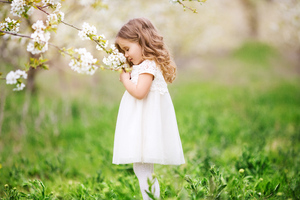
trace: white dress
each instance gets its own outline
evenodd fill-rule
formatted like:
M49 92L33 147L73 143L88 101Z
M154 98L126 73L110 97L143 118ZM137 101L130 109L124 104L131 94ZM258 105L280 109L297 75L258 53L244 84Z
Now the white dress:
M134 65L131 74L131 81L135 84L137 84L139 75L143 73L153 74L154 78L148 94L144 99L139 100L132 96L126 91L123 96L120 105L116 126L114 142L113 159L113 164L123 164L139 162L146 163L155 163L169 165L179 165L185 163L184 157L173 104L164 78L160 70L156 65L155 61L146 60L138 65Z

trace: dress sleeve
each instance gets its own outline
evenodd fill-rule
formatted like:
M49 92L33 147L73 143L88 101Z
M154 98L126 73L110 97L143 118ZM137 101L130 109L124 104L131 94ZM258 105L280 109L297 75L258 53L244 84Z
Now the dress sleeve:
M139 67L139 74L146 73L152 74L152 75L156 76L156 73L157 69L155 61L146 60L142 62Z

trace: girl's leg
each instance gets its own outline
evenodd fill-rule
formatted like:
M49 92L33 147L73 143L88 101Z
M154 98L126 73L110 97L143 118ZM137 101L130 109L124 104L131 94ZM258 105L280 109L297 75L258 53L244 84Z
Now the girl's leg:
M133 163L133 169L139 181L139 183L143 198L143 200L150 200L149 196L148 195L144 190L149 191L148 188L149 188L147 180L148 180L148 177L152 182L152 175L154 171L154 164L144 163ZM156 178L155 181L152 187L152 191L155 197L158 198L159 198L160 194L160 190L158 182Z

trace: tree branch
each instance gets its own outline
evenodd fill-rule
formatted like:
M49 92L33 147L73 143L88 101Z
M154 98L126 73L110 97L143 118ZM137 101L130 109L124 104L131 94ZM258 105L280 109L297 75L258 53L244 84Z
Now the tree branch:
M195 13L197 13L196 9L193 9L189 7L182 3L182 1L178 0L177 1L178 3L182 5L184 9L186 8L190 10Z
M75 27L75 26L70 24L63 21L60 22L66 25L76 29L80 31L82 29Z
M76 29L80 31L82 29L75 27L75 26L63 21L60 22L66 25ZM38 9L48 15L49 15L49 13L42 9L45 7L42 7L35 5Z
M49 13L42 9L42 7L35 5L37 8L38 9L48 15L49 15Z
M49 6L43 6L43 7L35 5L36 8L42 12L46 13L45 14L49 15L49 13L42 8L45 8ZM80 31L82 29L75 27L75 26L63 21L61 21L62 23L66 25L76 29ZM7 1L0 0L0 3L7 3L11 4L11 2Z
M7 34L9 34L15 36L31 39L34 39L29 36L20 34L14 33L7 31L0 30L0 32ZM48 43L48 45L49 45L56 48L59 51L63 53L69 55L67 56L74 57L66 51L59 47L51 43ZM48 12L43 9L44 8L48 7L49 6L45 6L43 7L35 5L36 8L47 15L51 15ZM60 22L62 23L73 28L78 30L81 31L81 29L75 26L63 21ZM95 42L107 53L109 53L106 49L101 46L97 40L93 39L91 39ZM104 66L94 65L105 69L114 70L108 67ZM8 3L10 4L12 2L0 0L0 3ZM179 0L177 1L179 2L183 5ZM5 81L5 78L0 78L0 79L4 79Z
M8 1L4 1L0 0L0 3L7 3L11 4L12 3Z
M19 34L6 31L0 30L0 32L7 34L14 35L15 36L27 38L32 39L30 36Z

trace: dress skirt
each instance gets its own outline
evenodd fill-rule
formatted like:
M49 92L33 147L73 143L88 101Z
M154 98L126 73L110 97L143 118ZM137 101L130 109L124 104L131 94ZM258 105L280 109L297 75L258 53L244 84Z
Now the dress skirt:
M155 163L167 165L179 165L185 163L182 147L177 124L176 117L172 101L169 92L162 94L157 91L150 91L145 99L138 100L125 91L120 104L116 127L114 140L113 161L114 164L124 164L140 162L143 163Z

